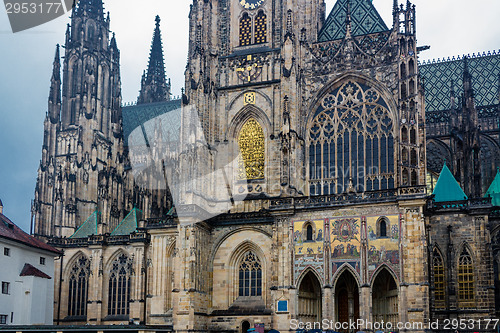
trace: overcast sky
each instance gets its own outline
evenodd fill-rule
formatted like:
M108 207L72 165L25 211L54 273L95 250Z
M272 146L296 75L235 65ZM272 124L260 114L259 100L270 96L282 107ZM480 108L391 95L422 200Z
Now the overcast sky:
M69 14L34 29L12 35L5 9L0 7L0 198L4 204L4 213L25 230L29 232L30 220L30 207L33 196L41 150L44 116L46 111L52 65L56 43L63 44L66 25L69 21ZM172 93L179 96L184 80L183 76L186 63L187 48L189 0L107 0L104 8L110 12L112 31L116 33L117 43L121 53L122 94L124 103L137 100L142 71L146 69L155 21L155 15L160 15L167 75L172 79ZM413 0L417 7L417 33L419 46L430 45L431 49L421 54L421 60L467 54L500 49L499 0ZM372 0L389 28L392 24L392 0ZM329 11L336 0L327 0Z

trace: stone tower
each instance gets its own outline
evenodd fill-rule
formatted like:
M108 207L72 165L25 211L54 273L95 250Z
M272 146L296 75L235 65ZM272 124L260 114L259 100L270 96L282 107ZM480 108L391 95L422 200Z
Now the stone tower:
M60 74L60 62L59 45L57 48L53 68L47 114L44 125L44 140L33 207L34 219L34 233L41 237L53 236L58 237L70 236L95 210L100 211L105 231L117 224L127 210L131 210L128 198L125 194L126 177L124 173L125 157L123 150L121 104L120 55L114 35L110 40L109 15L104 17L102 0L93 0L79 3L74 9L66 33L65 51L62 81Z
M142 77L140 94L138 98L138 104L143 104L170 101L171 90L170 78L167 83L166 78L160 27L160 17L157 15L155 20L156 24L152 42L147 73L145 71Z

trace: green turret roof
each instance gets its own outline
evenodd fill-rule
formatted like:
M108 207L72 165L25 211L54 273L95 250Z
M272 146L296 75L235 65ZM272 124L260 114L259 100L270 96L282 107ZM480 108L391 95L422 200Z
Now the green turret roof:
M90 236L98 234L97 233L97 227L99 220L99 213L100 212L96 211L90 215L87 219L77 230L70 238L86 238Z
M491 197L492 199L492 205L495 206L500 206L500 170L497 170L497 173L493 181L488 189L486 193L486 197Z
M468 198L462 189L445 163L443 167L433 192L435 202L459 201L463 200L467 200Z
M128 235L136 231L138 226L138 221L140 218L141 211L136 208L134 208L113 231L111 235L115 236L116 235Z
M346 36L346 19L348 11L348 2L351 20L351 32L352 36L358 36L382 32L389 30L385 23L378 12L373 5L371 0L337 0L323 27L319 33L318 40L319 42L323 42L342 39Z

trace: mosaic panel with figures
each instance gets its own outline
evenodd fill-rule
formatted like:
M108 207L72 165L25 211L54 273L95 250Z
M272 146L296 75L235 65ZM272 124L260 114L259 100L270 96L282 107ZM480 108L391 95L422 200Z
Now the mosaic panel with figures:
M338 218L332 218L329 220L331 224L331 249L332 253L331 260L331 271L333 275L344 263L348 264L359 273L360 271L360 253L361 249L360 244L361 237L360 230L360 218L356 217L342 217Z
M367 217L368 257L368 263L369 275L371 276L381 264L387 264L393 268L394 272L398 273L400 264L399 244L400 236L400 220L398 215L391 215L389 216L373 216Z
M323 218L316 220L310 220L294 221L293 224L294 232L293 237L295 254L294 271L295 280L299 277L304 270L310 267L316 270L320 276L324 276L323 258L325 233L324 222Z

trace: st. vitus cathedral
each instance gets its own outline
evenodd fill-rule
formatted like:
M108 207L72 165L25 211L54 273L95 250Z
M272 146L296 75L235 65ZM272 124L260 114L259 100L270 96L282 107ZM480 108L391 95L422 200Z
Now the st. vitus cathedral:
M56 262L54 318L57 325L106 325L136 322L165 332L244 332L248 329L290 331L295 323L367 321L376 322L404 323L427 324L438 319L485 319L499 317L500 307L500 168L500 55L495 52L421 63L417 55L426 48L417 46L414 4L394 1L392 27L387 27L370 0L338 0L327 17L324 0L193 0L189 17L189 50L182 98L171 100L170 81L166 79L159 16L156 20L148 68L143 75L137 105L122 107L121 94L119 36L110 35L110 17L104 13L102 0L81 0L73 11L66 33L62 65L59 45L54 60L41 160L33 205L35 235L64 251L64 256ZM236 165L219 176L217 158L233 144L241 150ZM209 214L211 200L216 201L221 179L230 203L217 214ZM174 142L194 150L188 143L202 142L203 149L185 155ZM200 125L199 130L186 122L193 110ZM407 331L423 332L426 327L415 325Z

